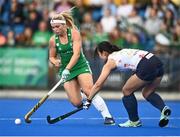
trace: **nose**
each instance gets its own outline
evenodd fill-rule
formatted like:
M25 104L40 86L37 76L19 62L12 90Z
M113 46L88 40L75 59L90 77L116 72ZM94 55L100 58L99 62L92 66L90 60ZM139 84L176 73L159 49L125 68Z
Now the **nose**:
M57 31L59 29L56 27L52 29L55 31Z

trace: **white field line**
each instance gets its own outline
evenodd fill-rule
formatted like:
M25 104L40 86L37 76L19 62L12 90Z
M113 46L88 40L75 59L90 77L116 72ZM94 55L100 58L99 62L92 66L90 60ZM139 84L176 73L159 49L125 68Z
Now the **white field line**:
M101 120L104 118L98 118L94 117L90 118L74 117L75 118L65 118L68 120L86 120L84 119L89 120ZM158 117L141 117L141 119L148 120L155 120L160 118ZM34 118L31 118L31 120L39 121L44 120L46 120L46 118L43 118L38 117ZM9 121L14 120L17 118L0 118L1 121ZM173 120L180 120L180 117L171 117L168 119ZM123 117L117 118L118 117L114 118L115 120L128 119L128 117ZM21 118L19 119L23 119L25 118Z

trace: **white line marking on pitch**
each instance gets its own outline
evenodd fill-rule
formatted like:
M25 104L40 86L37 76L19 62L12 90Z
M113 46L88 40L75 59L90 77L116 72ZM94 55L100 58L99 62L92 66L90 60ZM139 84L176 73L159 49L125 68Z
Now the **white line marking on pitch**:
M87 119L92 120L101 120L104 118L95 118L97 117L87 118L75 117L73 118L65 118L68 120L85 120L83 119L89 120ZM148 120L155 120L160 118L158 117L141 117L141 119ZM5 120L3 121L10 120L14 120L17 118L0 118L0 120ZM46 118L41 118L35 117L37 118L30 118L33 120L38 120L36 121L41 120L46 120ZM180 120L180 117L171 117L168 119L175 120ZM128 119L128 117L121 117L119 118L114 118L115 120ZM21 118L19 119L23 119L25 118Z

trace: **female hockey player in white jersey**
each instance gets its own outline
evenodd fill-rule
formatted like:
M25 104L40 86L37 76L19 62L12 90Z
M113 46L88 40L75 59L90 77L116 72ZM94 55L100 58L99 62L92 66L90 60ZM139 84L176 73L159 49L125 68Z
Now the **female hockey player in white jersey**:
M85 103L84 104L84 109L88 109L90 105L93 98L98 92L109 75L111 71L115 69L121 72L122 71L130 70L134 71L133 75L129 78L125 84L122 89L123 95L122 101L128 113L129 119L129 120L124 123L119 124L119 127L137 127L142 126L142 124L140 120L138 115L137 102L135 95L134 97L134 92L140 88L142 88L142 93L143 97L161 112L161 118L160 116L159 126L162 127L166 126L168 124L169 120L168 118L171 113L171 111L169 107L165 105L164 101L162 99L155 91L159 84L160 84L164 71L163 67L163 63L153 54L147 51L140 50L134 49L120 49L116 46L106 41L99 43L95 51L96 54L102 59L106 61L106 62L98 79L92 88L90 93L91 93L89 97Z

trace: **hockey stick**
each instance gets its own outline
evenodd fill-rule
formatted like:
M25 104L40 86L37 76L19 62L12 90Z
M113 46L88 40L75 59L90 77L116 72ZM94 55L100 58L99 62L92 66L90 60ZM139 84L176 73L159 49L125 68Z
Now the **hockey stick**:
M31 123L31 122L30 118L33 113L37 111L37 110L48 98L52 93L53 92L54 92L57 87L62 83L62 82L61 78L56 85L41 99L30 111L26 114L24 118L25 118L25 122L27 123Z
M74 114L82 110L84 108L82 107L80 108L78 108L74 110L63 115L57 117L53 119L52 120L49 114L47 117L47 121L50 125L51 124L57 123L57 122L62 120L72 115L73 114Z

